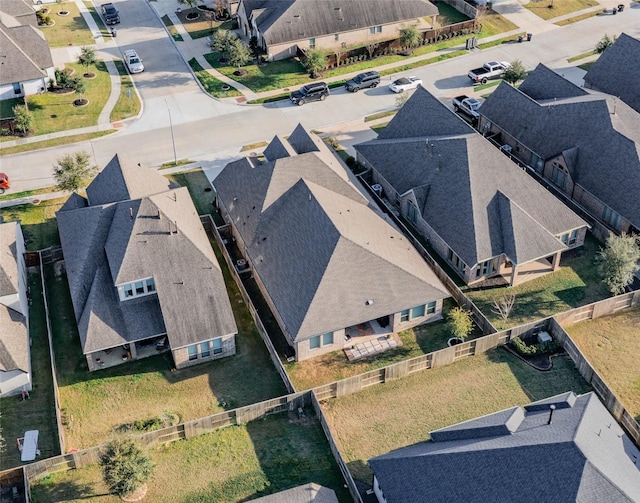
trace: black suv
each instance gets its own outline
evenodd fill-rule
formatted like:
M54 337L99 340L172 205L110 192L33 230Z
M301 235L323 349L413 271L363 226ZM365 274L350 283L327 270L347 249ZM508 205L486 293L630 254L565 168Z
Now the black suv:
M290 100L295 104L300 106L307 102L320 100L323 101L330 93L329 89L326 83L322 82L317 82L319 83L308 84L290 94Z
M112 3L101 4L101 9L107 25L117 24L121 22L120 21L119 13L116 9Z
M370 88L368 87L375 88L380 82L380 74L376 71L368 71L360 74L345 83L346 89L351 92L356 92L361 89Z

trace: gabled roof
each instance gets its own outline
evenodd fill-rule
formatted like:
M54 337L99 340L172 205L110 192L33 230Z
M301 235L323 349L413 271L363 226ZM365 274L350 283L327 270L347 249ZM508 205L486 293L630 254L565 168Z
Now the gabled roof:
M536 101L549 100L553 100L576 97L588 96L588 92L567 80L543 64L538 64L535 70L528 75L519 88L525 94Z
M419 88L378 138L354 147L401 196L412 192L422 217L460 258L470 266L504 253L517 265L567 248L554 236L587 225L584 221L537 183L424 89Z
M87 353L166 333L172 350L237 331L220 268L186 188L168 189L166 179L156 172L138 167L133 167L115 157L87 189L89 201L77 196L70 199L57 214L59 230L68 276L69 285L84 352ZM120 302L115 286L154 277L157 294ZM113 200L130 194L140 195L137 199ZM92 201L107 201L96 205L88 205Z
M568 167L574 181L636 226L640 226L640 207L636 196L640 191L640 114L618 99L601 93L593 92L567 97L555 97L549 92L544 92L546 83L549 89L560 89L556 82L562 77L540 65L525 81L521 87L517 89L505 83L501 84L481 106L480 113L543 159L549 159L561 154L567 154ZM528 95L525 90L542 97L537 100ZM527 85L529 79L533 79L535 85Z
M437 7L425 0L350 0L346 2L339 0L324 0L320 2L313 0L242 0L248 19L253 15L253 22L262 34L267 44L276 44L345 32L364 29L369 27L405 21L409 22L420 18L438 15Z
M17 232L21 232L19 223L15 222L9 222L5 223L0 223L0 297L18 293L19 290L18 279L19 281L17 247Z
M28 24L33 26L37 26L37 20L33 6L24 0L0 0L0 13L5 13L17 19L20 24Z
M255 167L245 159L228 165L214 181L218 196L227 209L231 220L247 247L246 252L293 339L301 340L313 335L342 328L449 296L445 288L402 234L368 206L368 202L355 187L323 162L317 152L312 151L281 159Z
M258 498L250 501L254 503L338 503L338 498L333 490L315 483L309 483L294 488Z
M24 372L29 372L30 368L29 355L29 341L26 317L20 313L10 308L0 304L0 371L9 372L15 370L20 370Z
M27 25L8 26L0 22L0 57L3 61L2 70L0 74L0 85L4 85L47 77L46 69L54 67L48 44L41 32L35 27Z
M619 98L636 111L640 113L640 41L626 34L622 33L611 47L606 49L585 75L584 80L589 86Z
M583 503L640 501L640 473L635 463L640 453L594 393L582 395L565 394L526 406L513 408L431 432L431 441L417 444L371 459L369 463L388 503L447 502L451 501L480 502L576 502ZM549 425L550 407L553 403L556 407Z

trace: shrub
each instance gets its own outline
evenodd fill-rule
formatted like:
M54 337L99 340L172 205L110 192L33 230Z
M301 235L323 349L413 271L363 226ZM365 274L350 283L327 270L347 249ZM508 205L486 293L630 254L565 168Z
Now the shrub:
M561 346L555 340L531 345L527 345L520 337L515 337L510 340L510 343L517 353L523 356L531 356L555 353Z
M100 453L99 458L104 480L110 492L121 497L132 493L152 477L155 467L150 459L131 438L116 438L107 443L105 447Z
M473 330L473 321L470 312L461 307L457 307L448 312L447 316L448 320L448 325L454 337L458 337L464 341Z
M350 168L354 168L356 164L356 159L352 156L348 156L345 161L346 165Z

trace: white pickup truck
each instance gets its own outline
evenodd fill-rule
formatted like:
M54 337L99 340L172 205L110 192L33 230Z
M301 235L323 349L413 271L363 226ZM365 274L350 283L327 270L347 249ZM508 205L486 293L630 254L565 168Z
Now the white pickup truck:
M474 83L486 84L488 80L502 77L505 71L511 65L507 62L496 62L494 61L485 63L482 67L476 68L469 71L468 76Z
M471 98L465 95L461 95L454 98L452 103L454 108L455 112L459 114L463 114L469 118L473 123L477 122L480 115L478 111L482 102L475 98Z

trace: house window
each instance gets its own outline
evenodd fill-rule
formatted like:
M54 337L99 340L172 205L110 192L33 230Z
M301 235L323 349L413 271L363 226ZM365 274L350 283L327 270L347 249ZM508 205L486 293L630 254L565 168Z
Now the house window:
M382 26L380 25L378 26L374 26L369 28L371 34L381 33L382 31Z
M542 173L544 164L542 159L536 154L532 152L531 159L531 165L536 172L540 174Z
M133 288L132 284L128 284L123 287L123 291L125 298L128 298L133 296Z
M450 248L448 251L448 256L447 254L448 259L453 265L453 266L463 274L465 273L466 269L466 265Z
M450 248L448 251L447 258L449 261L453 261L454 252L453 254L453 252Z
M571 246L575 244L577 240L577 230L575 230L570 233L565 233L567 234L562 235L561 239L562 243L566 245Z
M138 281L140 282L135 282L135 291L136 295L141 295L145 293L145 283L142 281Z
M310 349L316 349L320 348L321 344L321 340L320 335L316 335L316 336L311 337L309 341L309 345Z
M405 322L409 321L409 317L410 313L409 309L401 311L400 316L400 320L401 322Z
M382 26L380 25L378 26L376 26L376 33L381 33L382 31Z
M13 83L13 87L14 93L15 94L17 95L22 93L21 83Z
M334 39L335 41L339 41L339 34L337 33L335 34L334 35Z
M223 347L222 338L215 338L217 339L213 339L213 351L214 355L217 354L221 354L223 350Z
M425 315L425 311L426 307L425 305L420 305L422 306L418 306L411 309L411 319L422 317Z
M433 314L436 312L436 308L437 304L436 301L431 301L433 302L429 302L426 307L426 313L429 314Z
M566 190L567 182L567 175L561 166L555 163L554 164L552 170L551 177L551 181L556 185L563 190Z
M200 343L200 353L202 358L205 358L210 356L210 350L209 341L205 341L207 342Z
M147 279L145 283L146 283L147 292L154 292L155 290L155 283L153 278L148 278L150 279Z
M311 49L315 49L316 45L316 39L314 38L310 38L309 41L309 46Z
M603 215L603 220L610 225L616 230L620 228L621 218L620 214L619 214L610 208L609 207L605 207Z
M323 334L322 335L322 345L328 345L333 344L334 339L333 332L328 332Z
M417 224L417 210L415 206L414 206L412 202L409 202L407 208L407 217L410 222L414 224Z
M155 292L155 283L153 278L148 278L137 281L117 286L118 293L121 301L141 296L148 295Z
M191 361L195 360L198 358L198 354L197 345L191 345L187 347L188 355L188 360Z

